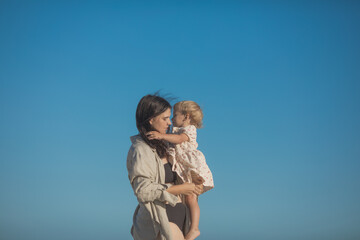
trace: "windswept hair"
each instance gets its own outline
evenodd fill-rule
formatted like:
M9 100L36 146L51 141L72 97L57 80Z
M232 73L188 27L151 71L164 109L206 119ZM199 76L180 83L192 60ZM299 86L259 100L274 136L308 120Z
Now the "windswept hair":
M165 142L161 140L155 140L157 139L149 140L145 133L155 130L151 126L149 120L161 114L171 107L169 102L163 98L155 94L156 95L147 95L142 98L139 102L136 111L136 123L139 133L142 138L148 145L156 150L160 158L167 157L167 146Z
M189 114L190 119L190 123L196 127L197 128L201 128L203 124L202 123L203 117L203 113L200 107L196 102L192 101L183 101L176 103L174 106L174 111L178 111L185 115L188 114Z

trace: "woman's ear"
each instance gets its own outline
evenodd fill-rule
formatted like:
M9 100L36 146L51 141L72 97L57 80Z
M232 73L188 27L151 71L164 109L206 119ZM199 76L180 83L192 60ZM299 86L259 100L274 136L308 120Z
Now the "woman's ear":
M152 118L149 120L149 124L152 125L153 123L153 118Z

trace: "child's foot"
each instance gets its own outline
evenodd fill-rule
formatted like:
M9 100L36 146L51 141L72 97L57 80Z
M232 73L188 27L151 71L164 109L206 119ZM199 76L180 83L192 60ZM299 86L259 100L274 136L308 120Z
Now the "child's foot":
M200 231L198 229L196 230L190 230L186 236L185 237L186 240L193 240L199 236L200 235Z

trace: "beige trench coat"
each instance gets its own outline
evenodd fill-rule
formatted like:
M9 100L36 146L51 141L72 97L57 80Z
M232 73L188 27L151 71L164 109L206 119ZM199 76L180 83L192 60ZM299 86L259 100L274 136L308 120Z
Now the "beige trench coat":
M127 158L127 166L130 183L137 198L139 203L135 211L133 218L133 225L130 232L135 240L172 240L172 238L166 211L165 203L175 206L179 198L176 196L167 192L168 185L165 184L165 172L162 160L161 160L156 151L143 141L141 137L138 135L130 138L132 143ZM186 210L185 234L189 231L190 220L189 219L189 211L187 207Z

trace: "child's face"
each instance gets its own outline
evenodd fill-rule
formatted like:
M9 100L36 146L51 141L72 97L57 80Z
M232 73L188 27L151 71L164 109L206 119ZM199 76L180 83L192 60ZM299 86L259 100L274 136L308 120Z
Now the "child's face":
M184 127L184 123L185 123L186 116L179 111L174 111L172 121L174 126L177 127Z

